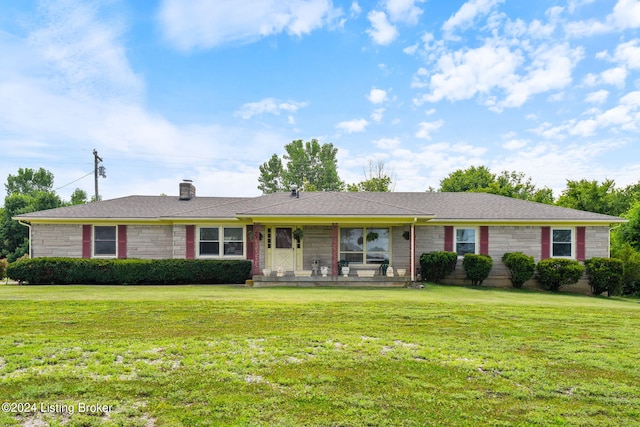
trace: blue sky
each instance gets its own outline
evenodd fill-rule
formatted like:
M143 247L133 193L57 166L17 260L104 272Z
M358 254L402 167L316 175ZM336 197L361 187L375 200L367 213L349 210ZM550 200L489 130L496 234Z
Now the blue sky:
M258 167L294 139L314 139L337 146L340 178L351 183L362 181L370 160L381 160L394 177L395 191L424 191L455 170L483 164L496 173L505 170L523 172L539 187L549 186L557 197L568 179L615 180L618 187L640 181L640 0L475 0L465 1L413 0L349 1L313 0L168 0L137 2L118 0L90 1L62 0L33 2L3 1L0 17L0 142L0 180L20 167L45 168L54 173L56 191L66 200L77 186L93 195L93 148L103 157L107 178L99 178L100 193L105 199L135 194L176 194L181 179L193 179L199 196L258 195Z

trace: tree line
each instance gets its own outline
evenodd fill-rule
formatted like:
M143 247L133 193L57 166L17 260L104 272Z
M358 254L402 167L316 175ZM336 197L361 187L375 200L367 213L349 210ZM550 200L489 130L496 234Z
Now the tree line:
M452 192L483 192L625 218L629 221L613 230L611 242L612 256L623 257L637 261L640 278L640 182L621 188L616 187L614 180L567 180L566 187L556 199L551 188L537 186L524 173L515 171L503 171L496 174L485 166L473 166L454 171L442 179L438 188L429 188L425 191ZM259 167L258 187L264 194L287 191L294 185L305 191L365 191L388 192L394 189L393 172L388 171L383 161L370 161L367 170L365 165L363 180L356 183L346 183L339 177L337 155L338 149L330 143L321 144L317 139L307 141L295 140L284 146L285 154L281 157L275 154ZM53 189L54 175L43 168L38 169L20 168L16 174L7 177L4 207L0 209L0 258L6 258L10 263L28 253L28 229L11 219L15 215L87 202L87 193L79 188L75 190L69 201L63 201Z

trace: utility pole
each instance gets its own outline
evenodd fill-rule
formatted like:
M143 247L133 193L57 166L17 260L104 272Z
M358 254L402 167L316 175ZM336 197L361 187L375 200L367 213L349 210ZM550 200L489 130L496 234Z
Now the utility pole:
M94 158L94 169L95 191L95 201L100 201L98 186L98 176L106 178L106 171L105 167L101 165L102 158L98 156L98 152L94 148L93 152Z

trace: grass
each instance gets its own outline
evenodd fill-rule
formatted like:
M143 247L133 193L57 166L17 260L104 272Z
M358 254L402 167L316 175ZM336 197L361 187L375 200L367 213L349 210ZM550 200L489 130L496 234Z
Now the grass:
M212 286L157 287L17 286L0 286L0 401L15 404L8 412L0 412L1 426L209 426L461 426L636 425L640 423L640 305L638 301L522 291L428 285L424 290L392 289L245 288ZM101 405L82 412L82 405ZM16 407L25 402L33 407Z

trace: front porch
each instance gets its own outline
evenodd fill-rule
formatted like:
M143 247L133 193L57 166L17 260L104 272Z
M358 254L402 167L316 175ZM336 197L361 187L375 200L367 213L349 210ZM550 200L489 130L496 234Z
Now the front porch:
M284 286L285 287L409 287L412 283L411 278L407 276L404 277L396 276L391 277L378 275L371 277L362 277L355 275L344 276L330 275L324 277L321 275L294 275L292 271L279 277L275 272L269 276L261 275L254 275L252 281L254 287Z

